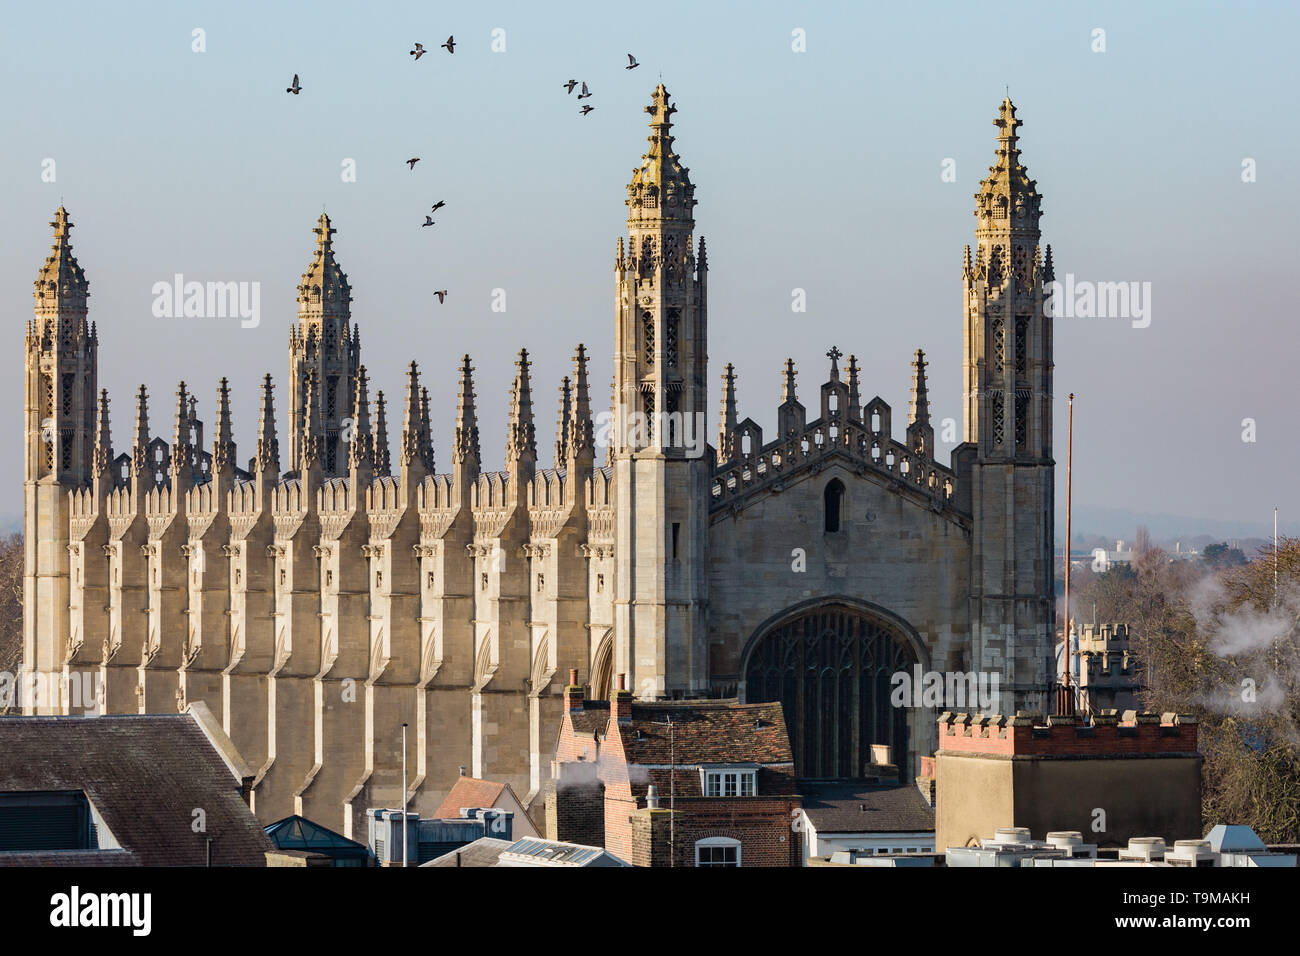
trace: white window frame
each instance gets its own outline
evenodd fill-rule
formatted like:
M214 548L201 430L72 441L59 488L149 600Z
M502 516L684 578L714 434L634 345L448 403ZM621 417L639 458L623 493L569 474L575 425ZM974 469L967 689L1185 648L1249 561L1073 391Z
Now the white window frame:
M742 845L740 841L725 837L710 837L696 841L694 845L695 853L695 867L701 867L701 849L711 849L715 848L734 849L736 857L735 867L739 868L743 866L742 853ZM702 864L706 866L716 866L719 864ZM721 866L730 866L730 864L721 864Z
M719 766L705 767L701 766L700 770L701 776L701 790L705 797L720 798L752 797L757 795L757 769L750 766Z

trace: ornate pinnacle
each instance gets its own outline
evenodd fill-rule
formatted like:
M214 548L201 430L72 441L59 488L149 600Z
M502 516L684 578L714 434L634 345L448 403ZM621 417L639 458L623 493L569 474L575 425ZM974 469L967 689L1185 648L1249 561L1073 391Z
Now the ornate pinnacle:
M421 410L418 364L413 360L409 364L405 408L401 444L401 464L404 470L412 463L422 459L421 426Z
M507 433L507 461L536 461L535 429L531 401L528 354L526 349L521 349L516 365L517 372L512 388L509 423Z
M92 473L97 476L103 474L109 467L112 457L112 453L109 411L109 401L107 389L101 389L99 400L97 427L93 456Z
M148 472L151 468L148 456L148 448L150 441L150 432L148 420L148 397L146 388L143 384L138 388L135 428L135 437L132 450L132 470L134 474L142 475Z
M792 358L787 358L784 364L783 373L782 402L793 402L797 401L795 379L797 372Z
M722 377L724 384L722 403L722 413L720 417L718 454L720 462L732 461L736 456L733 446L738 420L736 393L736 376L733 363L727 363Z
M928 401L928 393L925 370L928 364L925 360L923 350L918 349L915 354L915 358L912 364L913 370L913 380L910 411L910 424L928 425L930 421L930 413Z
M212 465L214 472L222 472L234 466L236 447L233 439L230 406L230 391L227 378L222 377L219 383L216 428L214 440Z
M373 469L375 462L374 450L370 428L368 389L368 376L365 366L360 366L356 378L352 439L349 445L349 466L351 470Z
M421 387L420 441L420 451L422 460L426 468L430 473L434 472L434 456L431 433L430 399L427 387Z
M63 205L56 210L54 220L48 224L54 229L51 255L47 257L35 282L34 296L37 301L37 309L47 308L52 309L64 304L82 308L86 305L84 300L88 294L88 285L83 271L74 257L70 242L70 231L73 226Z
M457 418L455 430L453 459L456 464L467 464L472 471L476 470L481 460L479 437L477 425L470 355L465 354L461 364Z
M556 452L556 468L561 468L568 455L568 442L569 420L572 413L572 397L571 378L565 375L559 389L561 395L559 420L557 427Z
M569 453L575 458L591 456L594 452L594 434L588 375L588 360L585 346L580 343L575 350L573 380L573 408L569 417L566 441Z
M386 416L386 402L383 391L379 390L376 396L376 422L374 440L374 454L375 470L378 475L387 476L391 474L391 454L389 444Z
M255 464L258 471L275 476L279 473L279 449L274 417L272 376L268 373L264 375Z
M322 458L323 442L321 431L319 383L317 370L313 368L308 372L305 393L306 416L303 425L301 464L301 471L305 473L319 466Z
M312 262L302 277L298 290L299 311L312 310L317 314L327 313L347 317L350 313L350 287L346 275L339 266L333 253L332 242L335 231L327 215L322 214L314 231L317 238L317 248Z
M860 386L860 371L855 355L850 355L848 366L848 419L857 420L861 418Z

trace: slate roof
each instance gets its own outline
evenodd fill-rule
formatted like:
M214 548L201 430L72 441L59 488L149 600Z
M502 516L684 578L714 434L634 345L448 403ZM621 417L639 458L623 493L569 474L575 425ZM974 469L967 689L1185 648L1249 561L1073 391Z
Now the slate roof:
M507 789L508 784L462 776L456 782L433 816L439 819L453 819L461 817L461 808L491 808Z
M588 700L583 703L583 710L570 712L570 719L575 732L597 736L601 736L605 734L609 718L609 700Z
M193 714L119 715L92 717L0 717L0 792L83 791L126 853L89 854L102 863L121 862L149 866L205 866L207 837L213 838L213 864L263 866L272 844L240 794L241 784L225 755L217 750ZM0 864L23 864L35 855L46 861L85 865L87 853L0 853ZM195 808L205 811L206 833L195 833L191 828Z
M800 781L804 811L818 833L847 833L934 832L936 815L916 787L910 785L880 786L851 782Z

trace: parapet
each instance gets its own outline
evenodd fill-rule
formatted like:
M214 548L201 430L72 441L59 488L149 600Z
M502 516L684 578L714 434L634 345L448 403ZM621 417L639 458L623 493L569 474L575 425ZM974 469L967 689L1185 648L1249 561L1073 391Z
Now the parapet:
M938 719L940 752L983 754L999 756L1115 756L1145 754L1195 753L1197 749L1197 720L1194 716L1126 711L1122 716L1113 711L1105 711L1089 718L1049 716L1044 724L1041 715L1019 712L1013 716L944 712Z

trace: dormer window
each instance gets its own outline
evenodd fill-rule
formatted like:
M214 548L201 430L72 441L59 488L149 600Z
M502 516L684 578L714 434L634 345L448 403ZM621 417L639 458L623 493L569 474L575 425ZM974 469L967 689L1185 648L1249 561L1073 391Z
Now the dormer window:
M705 797L750 797L756 795L756 769L740 768L703 769L703 788Z

